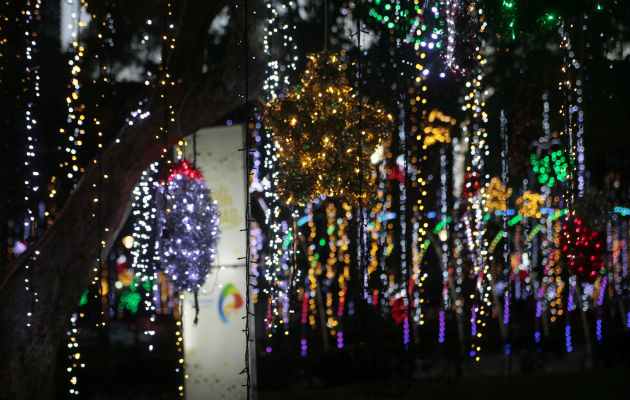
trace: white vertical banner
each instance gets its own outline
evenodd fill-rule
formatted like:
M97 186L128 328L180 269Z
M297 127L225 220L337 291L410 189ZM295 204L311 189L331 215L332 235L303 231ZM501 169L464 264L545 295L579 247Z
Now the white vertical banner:
M199 307L198 324L193 326L195 312L193 294L185 293L183 321L184 352L188 378L185 385L186 400L227 399L246 399L246 376L240 373L245 367L245 352L246 340L244 331L246 311L246 274L244 258L248 241L244 230L247 201L245 160L244 129L242 125L228 127L204 128L197 133L196 146L197 150L196 167L201 170L212 197L216 201L220 215L220 236L215 264L198 296ZM186 138L187 146L183 148L186 160L193 161L193 139L190 135ZM256 354L252 342L250 353Z

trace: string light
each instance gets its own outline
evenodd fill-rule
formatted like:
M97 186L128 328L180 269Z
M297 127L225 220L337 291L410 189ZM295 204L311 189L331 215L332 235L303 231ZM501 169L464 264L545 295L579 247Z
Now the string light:
M558 31L561 38L560 48L563 50L564 57L564 61L562 69L564 79L560 84L560 88L563 92L566 104L561 108L561 114L566 118L565 127L565 131L569 138L569 149L572 163L571 174L573 180L573 169L577 166L577 174L578 196L583 197L585 186L584 175L585 172L584 165L583 125L582 96L581 66L574 51L573 51L569 34L565 22L560 19ZM575 160L575 167L573 165L573 160Z
M255 128L256 142L260 149L262 162L257 170L263 197L260 202L265 212L265 222L269 230L269 258L263 269L262 273L268 285L263 291L268 300L268 308L265 323L268 341L273 336L277 318L283 305L287 306L290 273L287 264L293 256L292 246L287 252L281 246L285 230L283 229L286 212L282 206L277 188L279 176L277 151L278 147L274 137L274 132L268 130L258 136L258 132L264 128L260 122L260 115L257 114ZM292 0L287 4L266 0L265 5L267 13L263 27L263 48L267 61L263 86L264 96L267 101L277 98L280 92L288 88L290 74L296 70L297 48L292 36L294 28L293 24L283 20L296 5ZM282 56L276 56L272 51L271 43L279 43ZM312 292L308 302L314 304L314 296ZM267 346L267 351L271 352L271 346ZM310 280L313 266L309 271ZM285 73L281 78L281 70Z
M130 251L133 258L132 263L136 277L142 284L148 283L151 289L145 292L143 304L145 309L149 312L150 327L144 334L152 337L155 333L152 327L155 321L157 284L157 271L156 264L159 259L157 251L157 228L156 217L157 213L155 196L160 185L156 179L158 172L158 163L153 163L142 174L132 193L132 200L131 211L134 223L132 232L133 244ZM149 348L154 348L150 343Z
M24 181L24 203L27 215L24 220L24 228L23 237L26 242L29 238L33 240L37 233L37 221L39 213L37 205L40 177L40 173L34 164L38 139L34 132L38 123L34 107L39 103L40 91L40 85L39 64L35 59L37 51L38 25L41 21L40 8L41 0L27 0L22 11L22 15L25 28L24 35L25 44L24 51L24 64L23 87L21 97L24 101L24 124L26 140L25 147L24 167L27 175ZM37 292L33 286L33 271L30 266L35 263L39 254L39 250L29 254L29 259L25 266L26 273L25 282L25 290L32 302L25 316L25 325L30 328L32 324L36 305L39 301ZM3 44L7 39L3 39Z
M468 14L477 28L473 56L476 66L470 70L465 85L468 91L464 99L465 103L461 108L470 114L471 119L465 129L470 128L470 164L467 168L467 172L475 179L480 179L483 173L484 163L484 158L489 154L485 126L488 117L484 109L487 92L483 88L484 69L486 63L485 54L485 41L483 37L487 23L482 9L473 1L468 6ZM469 251L473 258L473 273L476 277L475 294L471 298L472 302L474 329L472 348L471 354L476 362L480 360L479 354L480 347L479 342L484 334L476 328L478 324L484 327L491 307L490 288L491 275L488 270L487 255L488 243L485 237L486 223L484 219L487 183L477 192L473 191L467 196L468 208L465 219L466 234Z
M86 15L87 3L85 0L65 0L71 9L71 23L66 27L71 31L70 35L71 43L68 62L71 80L69 87L71 90L70 96L66 97L67 111L67 116L65 128L60 128L60 133L67 138L63 153L65 160L60 164L60 168L66 171L65 175L69 183L73 186L77 182L79 175L85 170L80 164L80 156L79 151L85 140L84 136L86 132L85 122L85 106L80 99L81 83L80 79L85 53L85 49L80 40L80 31L87 26L87 21L80 19ZM59 150L62 150L61 145Z
M456 19L460 11L461 6L460 4L460 0L443 0L444 2L446 26L447 37L446 50L444 54L445 64L446 68L456 74L460 69L455 58L455 51L457 31L456 26Z
M439 49L443 46L440 38L444 32L443 21L440 20L440 3L437 1L428 2L423 8L414 2L413 7L407 8L401 5L401 1L390 2L386 0L370 0L375 5L369 9L368 16L383 24L395 35L397 42L412 43L417 51L421 47L431 50L435 49Z
M68 343L67 345L69 354L68 355L69 365L66 370L70 377L69 381L71 386L68 391L73 396L79 396L78 383L78 368L85 368L85 364L81 360L81 355L78 342L79 330L77 323L79 316L83 317L83 313L78 314L74 313L70 318L70 329L65 333L68 337Z

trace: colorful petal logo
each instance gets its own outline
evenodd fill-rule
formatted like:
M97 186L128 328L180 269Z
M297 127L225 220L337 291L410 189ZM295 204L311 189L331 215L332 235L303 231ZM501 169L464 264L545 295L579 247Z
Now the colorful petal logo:
M223 323L228 323L228 316L243 306L243 301L242 297L239 292L234 285L230 283L225 286L222 291L220 295L218 306L218 310L220 318ZM231 296L233 299L232 303L227 299Z

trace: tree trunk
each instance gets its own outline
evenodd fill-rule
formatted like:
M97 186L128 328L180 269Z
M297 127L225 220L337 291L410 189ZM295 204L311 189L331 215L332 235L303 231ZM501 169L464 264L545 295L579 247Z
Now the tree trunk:
M91 162L79 183L52 225L26 254L9 264L0 267L0 399L49 399L54 393L52 380L58 348L64 334L69 314L76 310L80 296L93 278L99 236L97 219L92 216L96 194L95 186L99 181L99 167ZM177 126L169 126L169 145L203 127L212 125L227 113L242 104L241 94L244 80L241 66L243 62L243 47L238 47L237 43L242 43L244 16L238 8L232 8L233 46L222 67L202 76L199 66L198 76L190 77L190 67L198 57L203 57L195 46L187 47L186 41L180 42L179 37L201 32L208 32L209 25L227 1L190 0L182 13L180 24L184 29L178 34L178 46L170 58L174 64L168 69L180 82L167 96L177 113ZM164 104L152 104L150 117L118 134L119 143L111 143L102 154L102 171L109 176L103 180L102 196L99 200L103 227L101 238L106 242L100 257L106 256L124 222L133 187L144 169L152 162L158 160L163 150L163 139L155 140L165 116ZM26 265L30 266L33 278L30 286L40 300L33 305L31 295L25 291ZM27 313L33 311L31 328L26 326ZM178 70L178 63L187 67L187 71ZM189 65L183 60L192 60Z

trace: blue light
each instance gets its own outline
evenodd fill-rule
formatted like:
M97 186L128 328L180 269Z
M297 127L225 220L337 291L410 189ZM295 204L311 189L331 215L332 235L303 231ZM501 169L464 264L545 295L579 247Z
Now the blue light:
M396 217L396 213L394 212L387 212L389 213L381 214L378 218L379 222L387 221L388 220L395 219Z
M301 218L297 221L297 226L300 227L309 222L312 220L312 216L308 215Z

